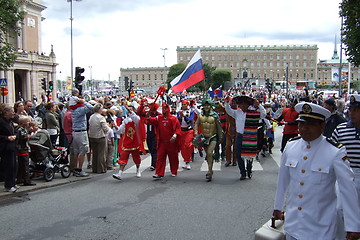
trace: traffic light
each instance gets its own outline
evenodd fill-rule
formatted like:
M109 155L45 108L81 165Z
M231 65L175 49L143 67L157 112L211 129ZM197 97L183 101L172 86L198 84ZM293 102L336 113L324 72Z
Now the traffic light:
M41 81L41 85L42 89L46 91L47 90L46 85L46 78L42 78Z
M129 88L129 78L126 76L124 79L125 86L125 90L128 90Z
M52 90L53 90L53 81L49 81L49 89Z
M82 93L82 82L85 78L85 77L81 75L85 70L85 69L80 67L76 67L75 70L75 87L79 90L80 96Z
M130 80L129 85L129 89L132 90L133 88L133 82L134 81Z

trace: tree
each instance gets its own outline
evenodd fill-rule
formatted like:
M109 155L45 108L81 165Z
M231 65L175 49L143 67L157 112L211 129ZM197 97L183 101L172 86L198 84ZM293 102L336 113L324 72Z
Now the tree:
M13 38L20 34L21 25L24 18L24 12L20 10L20 0L0 0L0 7L1 5L0 12L0 70L7 70L12 67L16 59L15 48L9 41L10 38Z
M359 66L360 64L360 1L356 0L343 0L340 6L340 16L343 17L343 21L342 42L346 45L345 50L346 54L349 58L349 61L353 63L354 65Z
M170 67L169 70L167 77L167 81L168 89L171 87L170 84L170 82L174 79L184 71L186 67L186 65L182 63L177 63L179 64L175 64Z
M206 91L212 84L213 80L212 79L212 72L216 70L216 67L211 67L211 66L207 64L203 64L204 73L205 77L205 80L203 80L190 87L190 88L186 90L190 92L197 91ZM187 66L182 63L178 63L171 66L168 73L167 78L167 83L169 88L171 88L170 83L170 82L184 71L186 67Z
M216 70L212 72L212 80L211 85L212 89L215 89L221 86L221 85L224 86L224 83L227 81L231 81L231 72L227 70L225 70L219 69L221 70Z

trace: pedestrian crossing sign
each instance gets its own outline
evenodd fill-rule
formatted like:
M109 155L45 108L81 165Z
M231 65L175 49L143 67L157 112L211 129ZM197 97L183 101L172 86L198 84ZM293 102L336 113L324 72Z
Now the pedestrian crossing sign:
M5 78L0 78L0 87L7 87L7 79Z

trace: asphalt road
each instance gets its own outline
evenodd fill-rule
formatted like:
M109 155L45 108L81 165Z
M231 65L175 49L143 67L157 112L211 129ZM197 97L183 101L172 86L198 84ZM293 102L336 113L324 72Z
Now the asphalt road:
M253 239L255 230L260 227L271 217L273 202L277 179L278 165L280 158L279 146L282 128L278 128L276 145L271 156L262 157L255 162L253 178L241 181L238 168L234 166L226 168L223 163L216 164L212 182L205 182L206 164L197 154L191 170L180 170L178 177L171 177L168 171L163 181L153 181L152 172L147 169L149 165L147 156L143 156L143 167L142 178L135 178L133 163L129 164L123 180L119 181L111 178L112 171L102 175L95 175L91 178L81 181L39 190L18 195L0 203L0 235L3 240L14 239L38 240L47 239L92 239L96 240L109 239L231 239L243 240Z

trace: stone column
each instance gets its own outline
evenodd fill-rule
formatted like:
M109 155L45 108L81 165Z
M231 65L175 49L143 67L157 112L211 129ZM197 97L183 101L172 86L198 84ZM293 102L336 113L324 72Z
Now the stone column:
M26 80L25 78L26 84L25 90L24 93L25 91L24 97L23 95L24 100L31 100L32 98L31 91L32 93L31 78L31 72L27 70L25 73L25 76Z

